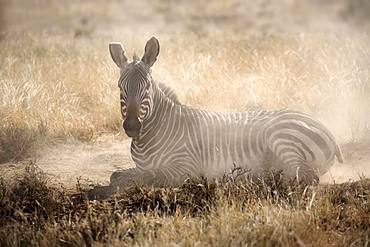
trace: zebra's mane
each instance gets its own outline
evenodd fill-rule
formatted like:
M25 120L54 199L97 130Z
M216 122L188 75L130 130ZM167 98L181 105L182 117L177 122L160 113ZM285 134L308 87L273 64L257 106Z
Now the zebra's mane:
M173 102L176 104L181 104L177 97L177 96L174 90L169 86L161 82L155 82L163 93L168 98Z
M140 60L140 59L136 53L134 53L133 56L133 61L135 61L135 62Z

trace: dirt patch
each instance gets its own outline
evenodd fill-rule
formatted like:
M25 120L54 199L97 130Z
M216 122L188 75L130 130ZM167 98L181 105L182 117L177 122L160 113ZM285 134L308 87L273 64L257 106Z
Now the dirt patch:
M74 185L77 178L95 183L105 184L109 182L109 178L112 172L121 169L129 168L133 163L129 155L130 139L123 140L114 136L102 136L93 143L89 144L87 143L75 142L67 143L53 147L48 148L42 151L39 158L36 163L44 172L58 181L66 185Z
M133 163L129 155L130 139L121 140L122 138L114 136L102 136L92 143L84 143L76 141L69 141L65 143L45 148L38 151L37 158L32 161L50 178L51 183L60 183L67 187L74 187L76 183L77 178L85 182L94 183L105 184L109 183L109 178L112 172L121 169L129 168ZM24 168L31 161L27 160L19 163L9 163L1 165L0 170L2 175L8 179L12 179L22 172Z

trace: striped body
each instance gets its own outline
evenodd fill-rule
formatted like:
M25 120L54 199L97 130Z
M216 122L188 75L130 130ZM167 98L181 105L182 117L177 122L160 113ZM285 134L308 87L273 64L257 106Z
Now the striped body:
M164 179L168 182L176 182L186 175L203 175L209 177L217 177L231 170L235 166L249 169L253 172L257 173L265 169L274 168L280 170L292 177L299 175L304 178L311 179L326 172L333 162L338 149L337 145L333 137L324 126L301 113L287 110L271 111L259 111L236 113L217 113L194 109L175 103L158 88L154 92L153 115L143 123L143 130L140 138L132 141L131 154L137 169L141 173L149 173L160 179Z

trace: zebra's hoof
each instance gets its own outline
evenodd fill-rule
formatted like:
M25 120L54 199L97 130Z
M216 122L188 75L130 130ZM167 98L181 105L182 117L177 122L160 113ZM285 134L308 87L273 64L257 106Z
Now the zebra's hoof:
M86 196L88 200L103 200L108 198L116 192L116 190L111 186L95 186L95 187L87 192Z

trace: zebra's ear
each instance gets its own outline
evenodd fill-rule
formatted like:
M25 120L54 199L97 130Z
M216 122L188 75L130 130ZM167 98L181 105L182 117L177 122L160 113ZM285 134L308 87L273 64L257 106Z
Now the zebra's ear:
M122 44L119 42L110 42L109 44L109 48L110 54L113 60L118 67L122 69L127 63L127 59L125 55L124 56L124 52Z
M157 57L159 53L160 48L158 40L154 37L151 38L151 39L147 41L145 48L145 52L141 60L150 67L154 64L157 59Z

